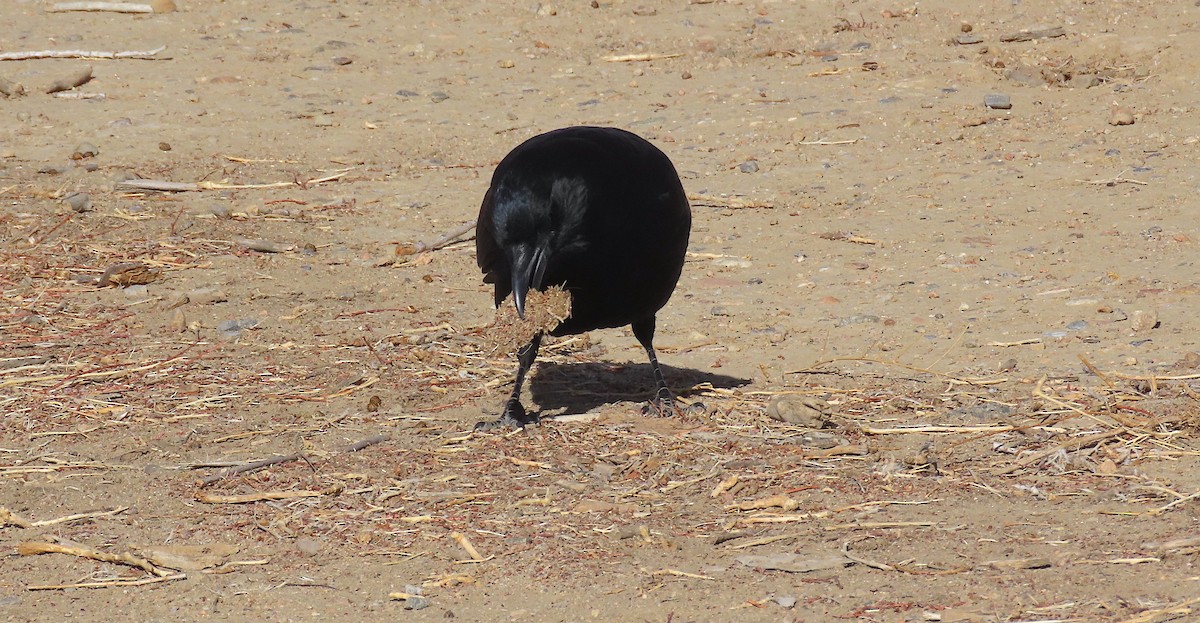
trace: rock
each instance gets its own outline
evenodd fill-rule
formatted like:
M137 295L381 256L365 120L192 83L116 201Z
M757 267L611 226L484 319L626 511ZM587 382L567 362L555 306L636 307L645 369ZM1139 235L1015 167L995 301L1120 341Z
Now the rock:
M1010 96L1006 94L989 94L984 97L984 106L990 109L1007 110L1012 108L1012 105Z
M89 194L76 192L68 195L64 198L64 202L68 204L76 213L85 213L91 211L92 207Z
M1132 125L1136 122L1132 111L1125 107L1116 107L1113 111L1108 123L1113 126L1121 126Z
M952 38L953 42L959 45L971 45L978 44L983 42L983 38L977 35L969 34L961 34Z
M220 335L225 338L230 339L238 337L244 329L256 327L259 323L258 319L250 318L233 319L220 322L217 326L217 330Z
M98 148L89 143L85 142L80 144L73 152L71 155L71 160L78 160L95 157L99 152Z
M775 420L799 426L815 429L826 428L830 423L829 417L821 411L819 403L812 399L807 399L794 395L781 395L773 398L768 405L767 410L768 416Z
M1144 333L1158 326L1159 322L1157 314L1154 310L1135 310L1129 316L1132 330L1136 333Z
M294 544L297 550L306 555L314 555L320 552L324 545L318 540L307 537L301 537L296 540Z
M755 173L759 171L759 166L755 160L748 160L748 161L741 163L738 167L739 170L744 173Z
M1074 74L1067 83L1070 88L1074 88L1085 89L1094 87L1100 85L1101 81L1099 77L1093 74Z

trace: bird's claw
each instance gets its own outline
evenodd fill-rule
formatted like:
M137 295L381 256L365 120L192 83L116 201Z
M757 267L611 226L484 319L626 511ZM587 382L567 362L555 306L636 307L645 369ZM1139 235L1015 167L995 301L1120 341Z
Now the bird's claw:
M646 416L659 417L669 417L677 415L680 413L679 403L675 397L666 387L659 389L654 398L643 406L642 410L642 414Z
M506 405L505 409L499 418L493 421L485 421L477 423L473 430L477 432L484 432L499 428L522 428L530 424L536 424L539 420L538 414L529 414L518 400L510 400Z

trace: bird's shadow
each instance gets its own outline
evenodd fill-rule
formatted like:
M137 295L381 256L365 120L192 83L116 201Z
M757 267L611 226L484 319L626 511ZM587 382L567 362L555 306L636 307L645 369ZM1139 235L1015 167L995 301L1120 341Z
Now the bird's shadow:
M655 389L652 370L649 363L633 363L623 364L600 362L563 363L539 362L536 372L530 380L529 387L533 400L542 414L555 416L581 414L604 405L624 401L645 403L654 397ZM689 397L702 391L692 388L707 383L716 388L727 389L748 385L751 380L686 368L679 368L663 365L662 370L670 388L683 402L690 402Z

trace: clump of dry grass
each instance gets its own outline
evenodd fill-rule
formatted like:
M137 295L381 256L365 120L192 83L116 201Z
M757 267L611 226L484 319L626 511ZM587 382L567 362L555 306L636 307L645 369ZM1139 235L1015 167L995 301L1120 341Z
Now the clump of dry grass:
M526 299L524 320L519 317L514 306L506 299L498 308L493 330L487 333L487 344L494 355L513 353L526 344L538 333L549 332L569 317L571 308L571 294L559 286L553 286L543 291L530 290Z

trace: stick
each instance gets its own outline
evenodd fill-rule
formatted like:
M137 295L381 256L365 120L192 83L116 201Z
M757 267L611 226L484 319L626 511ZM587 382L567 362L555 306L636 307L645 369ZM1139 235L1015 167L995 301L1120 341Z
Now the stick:
M223 495L204 493L197 493L195 499L200 502L214 504L239 504L270 500L279 500L306 497L318 497L338 494L344 489L339 485L327 489L316 491L309 490L293 491L275 491L236 495Z
M450 534L451 538L454 540L463 548L473 561L483 561L485 559L471 543L466 536L459 532L455 531Z
M979 433L984 432L995 433L1019 430L1019 427L1006 425L988 426L957 426L930 425L926 426L920 426L889 428L881 428L861 427L863 433L875 435L922 433Z
M390 440L390 436L386 434L381 434L375 436L366 438L348 446L343 449L344 452L356 452L373 445Z
M718 197L693 193L687 195L687 199L694 205L718 207L723 207L733 209L756 208L774 208L775 206L769 203L733 197Z
M159 13L174 11L175 7L174 2L157 2L153 5L149 4L123 3L119 2L58 2L45 10L50 13L65 12L110 12L134 14Z
M662 53L658 54L650 53L635 53L633 54L602 56L602 60L609 62L629 62L646 61L675 58L683 56L683 53Z
M993 472L997 475L1006 475L1039 461L1061 450L1068 451L1076 450L1124 433L1124 430L1113 430L1072 439L1064 443L1042 451L1037 452L1021 459L1009 467Z
M1147 514L1154 516L1160 515L1179 505L1198 499L1200 499L1200 490L1189 495L1180 498L1164 506L1147 511Z
M114 516L128 510L129 507L124 506L108 511L100 511L69 515L53 519L30 522L26 527L37 527L53 525L61 523L65 523L77 520L97 517Z
M146 179L123 180L114 185L119 188L129 188L139 190L149 190L171 192L181 192L207 190L232 190L277 188L299 186L304 188L339 179L353 169L342 170L330 175L301 182L297 181L254 184L232 184L204 181L193 183Z
M795 144L802 145L815 145L820 146L841 145L857 143L859 139L851 139L847 140L829 141L824 140L808 141L801 141Z
M139 586L183 579L186 579L186 574L179 573L170 575L158 577L143 578L135 580L116 580L100 582L94 582L60 585L35 585L27 586L26 590L34 591L41 590L60 590L76 588L100 588L130 586Z
M272 465L303 459L304 455L301 452L288 455L282 455L248 463L226 469L220 474L208 477L201 481L202 486L207 485L222 480L231 476L256 471Z
M397 250L396 255L411 255L441 249L456 241L461 236L473 230L476 226L476 222L468 222L429 243L418 242L411 245L402 245Z
M135 556L128 552L113 554L89 548L65 545L53 543L32 541L17 543L17 551L20 556L37 555L47 553L62 553L104 562L117 563L136 567L161 578L172 574L159 568L149 561Z
M849 548L851 543L855 541L870 537L860 537L860 538L848 540L843 543L841 547L841 551L846 558L852 561L863 565L872 568L885 571L897 571L896 567L856 556L850 553Z
M0 61L41 59L46 58L75 58L98 59L127 59L164 60L169 57L158 59L154 57L166 49L165 45L152 50L142 51L94 51L72 50L49 50L14 52L0 54Z
M1122 183L1128 183L1138 185L1148 185L1147 182L1126 178L1122 177L1125 171L1122 171L1112 178L1097 180L1076 180L1079 182L1095 185L1102 185L1113 186Z
M658 570L651 573L652 576L657 576L668 575L696 579L709 580L713 580L716 578L710 576L690 573L668 568L663 568L665 569Z

